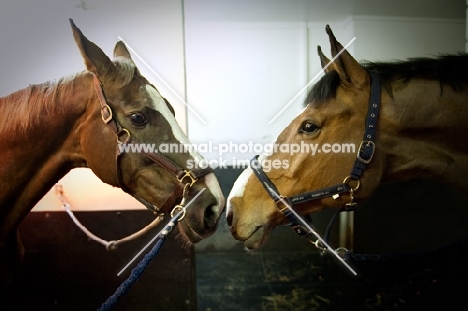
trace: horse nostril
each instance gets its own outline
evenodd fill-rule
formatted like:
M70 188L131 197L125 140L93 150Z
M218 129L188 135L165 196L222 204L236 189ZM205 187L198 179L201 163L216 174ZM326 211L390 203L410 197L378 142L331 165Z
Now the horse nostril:
M231 212L230 210L227 214L227 218L226 218L228 226L232 226L233 216L232 210Z
M211 224L216 224L217 221L219 216L217 210L217 206L215 205L211 205L207 207L204 212L204 216L205 220L209 222Z

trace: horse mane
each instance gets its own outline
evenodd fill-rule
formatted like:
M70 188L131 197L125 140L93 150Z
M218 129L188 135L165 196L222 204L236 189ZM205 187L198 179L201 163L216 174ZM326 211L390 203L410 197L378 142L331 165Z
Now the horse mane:
M50 119L54 116L63 117L67 111L77 107L66 107L71 101L66 99L72 98L79 88L80 78L88 74L88 70L82 72L63 77L55 81L49 81L41 84L31 85L23 89L13 93L0 99L0 138L5 138L14 139L22 135L28 130L46 119ZM118 69L119 74L115 75L113 83L119 87L123 87L131 82L137 72L135 64L127 58L119 57L114 59L114 63Z
M418 78L422 79L439 81L442 93L443 85L448 85L458 91L463 89L468 82L468 54L461 53L456 55L441 55L436 58L421 57L419 58L411 58L406 61L384 62L363 62L362 65L366 70L376 72L380 74L382 84L391 95L391 83L398 81L407 83L412 79Z
M404 61L382 62L373 62L365 61L360 64L368 71L379 72L381 79L381 83L388 93L392 96L392 83L398 82L407 83L411 80L416 78L439 81L441 93L444 85L449 85L455 90L462 90L468 83L468 54L462 53L454 55L441 55L435 58L424 57L416 58L411 58ZM323 76L313 87L308 94L304 102L304 107L313 101L315 105L319 105L324 102L335 97L336 93L336 89L340 83L340 77L336 71L331 71Z

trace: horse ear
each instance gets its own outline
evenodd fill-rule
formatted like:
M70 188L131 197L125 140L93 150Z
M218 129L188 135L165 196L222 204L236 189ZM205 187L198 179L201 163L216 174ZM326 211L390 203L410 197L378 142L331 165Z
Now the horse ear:
M335 62L330 63L330 60L324 55L322 51L321 46L317 46L317 51L321 61L321 66L325 73L329 73L331 71L336 70L334 63Z
M112 62L98 46L86 38L81 31L74 23L72 19L70 19L70 23L72 28L74 39L77 44L83 58L86 66L88 70L94 73L101 81L104 76L108 74L112 74L112 70L116 67Z
M364 86L368 78L368 75L366 71L349 53L336 39L329 25L326 26L326 31L329 37L331 47L331 51L334 61L334 68L338 73L342 82L346 84L354 84L359 87Z
M114 58L119 57L123 57L131 59L131 56L126 46L122 41L118 41L115 46L113 54L114 56Z

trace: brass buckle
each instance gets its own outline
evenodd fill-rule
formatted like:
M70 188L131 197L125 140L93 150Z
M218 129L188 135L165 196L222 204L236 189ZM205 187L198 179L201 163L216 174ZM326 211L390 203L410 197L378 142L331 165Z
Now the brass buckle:
M360 145L358 149L357 155L357 159L361 162L365 164L367 164L371 162L375 151L375 143L372 141L367 140L363 140ZM361 157L360 152L362 149L362 148L364 145L371 146L372 150L372 152L368 160Z
M113 117L113 113L112 110L109 105L105 104L101 106L101 117L104 123L107 124L111 121ZM106 119L104 116L103 110L106 109L107 109L109 115Z
M177 180L181 183L183 183L183 180L187 178L191 179L190 180L190 182L185 184L189 184L189 187L191 187L198 179L192 175L191 171L189 170L184 170L184 175L182 175L179 179L177 176Z

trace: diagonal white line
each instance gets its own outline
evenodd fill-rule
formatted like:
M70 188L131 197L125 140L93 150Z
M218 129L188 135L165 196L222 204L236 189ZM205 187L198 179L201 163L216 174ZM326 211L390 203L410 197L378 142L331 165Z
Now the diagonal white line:
M166 229L167 225L160 231L134 256L132 260L130 260L128 264L116 275L119 276L138 258L141 255L143 251L151 245L162 233L165 229ZM173 223L176 219L177 220L180 216L190 205L206 188L202 188L182 209L173 217L171 219L168 223L169 224Z
M303 220L281 196L274 190L270 187L267 187L271 190L269 191L274 194L277 198L279 200L292 212L301 223L304 226L313 234L316 236L316 237L327 250L331 253L347 268L355 275L357 275L357 274L354 269L352 269L344 259L340 257L336 251L332 249L326 241L312 228Z
M281 110L281 111L276 114L269 122L268 124L270 124L274 122L292 103L296 98L300 96L304 91L305 90L321 75L330 64L334 62L337 57L350 45L353 43L356 38L357 37L353 37L349 43L341 50L337 54L337 55L332 58L330 62L326 65L308 82L306 86L301 89Z
M191 111L202 123L206 125L207 124L195 111L191 106L186 103L184 99L177 94L166 82L160 75L156 73L142 57L125 41L122 37L118 36L118 39L122 41L138 59L156 76L173 94Z

